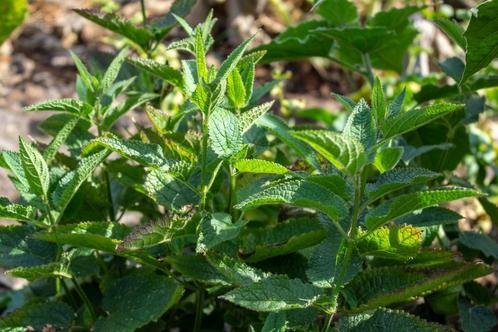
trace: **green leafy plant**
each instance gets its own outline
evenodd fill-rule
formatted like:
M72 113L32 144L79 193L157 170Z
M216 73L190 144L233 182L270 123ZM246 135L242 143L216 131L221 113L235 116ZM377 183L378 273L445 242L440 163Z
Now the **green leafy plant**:
M406 158L408 148L400 138L464 112L464 104L441 101L412 108L404 106L404 93L389 100L379 79L368 69L373 83L370 106L363 98L357 102L338 96L349 114L342 131L306 126L291 126L270 111L274 102L263 102L269 85L255 86L255 66L266 56L264 51L249 51L251 38L237 47L218 67L207 62L206 57L214 42L211 32L215 21L211 13L204 22L192 28L182 17L175 16L187 37L167 45L188 55L178 70L158 61L132 56L127 48L120 51L103 74L93 73L73 54L78 73L77 84L78 98L47 101L27 107L26 111L56 111L39 126L53 139L46 146L20 138L19 151L1 151L0 163L21 195L19 203L0 199L0 217L17 221L16 225L0 227L0 264L12 276L28 279L30 285L16 293L25 296L25 304L7 303L8 314L0 320L2 330L36 329L115 331L162 331L176 328L187 331L222 330L228 325L233 331L356 331L450 331L450 322L423 319L423 310L459 312L464 331L492 329L496 321L488 307L496 299L474 280L492 273L491 265L498 256L496 243L484 234L466 231L454 240L445 231L445 226L454 226L463 217L440 205L465 198L483 198L485 194L466 183L456 186L437 171L421 167L414 158ZM155 108L167 95L133 90L134 78L118 79L124 62L157 79L184 100L178 108L167 110ZM137 107L143 107L150 125L136 125L136 133L123 134L115 125L124 114ZM390 29L373 27L380 18L369 21L372 27L326 28L322 33L352 42L348 28L391 35ZM357 20L356 10L347 4L342 15L333 16L323 1L318 7L324 18L340 25ZM99 18L80 12L99 23L133 39L137 30L115 18ZM366 59L376 54L370 49L354 51ZM136 216L134 226L124 220L129 215ZM391 27L404 35L406 25ZM413 300L424 297L424 305ZM140 47L151 49L149 41Z

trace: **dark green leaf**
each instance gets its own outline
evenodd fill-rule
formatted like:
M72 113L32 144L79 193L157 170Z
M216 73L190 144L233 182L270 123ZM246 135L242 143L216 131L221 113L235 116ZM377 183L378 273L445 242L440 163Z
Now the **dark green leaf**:
M36 210L32 206L28 206L24 205L11 203L8 199L4 197L0 197L0 219L8 219L22 221L33 221L35 216Z
M458 23L442 17L442 18L435 19L435 22L442 31L446 33L455 43L463 49L465 49L467 42L464 36L464 30Z
M213 213L203 218L200 223L199 228L199 235L198 237L196 251L203 253L226 241L232 240L240 234L241 230L247 223L247 221L242 220L232 223L231 216L225 213Z
M51 232L43 232L35 234L35 238L40 240L53 242L62 245L70 245L80 247L90 248L113 253L120 242L130 231L129 227L120 224L107 222L83 222L85 223L63 225L56 228Z
M462 284L488 274L492 271L489 266L483 264L461 263L453 262L455 263L432 267L432 269L404 267L402 266L371 269L362 272L346 286L343 292L346 300L351 308L349 312L354 313L367 311L376 308L409 300L414 297L423 295L436 290Z
M19 140L19 147L20 151L19 154L26 178L33 193L41 197L47 198L50 181L48 166L39 151L28 142L21 137Z
M0 330L5 331L26 331L29 326L32 330L40 331L45 330L48 326L55 330L68 330L72 324L74 316L74 312L67 304L60 302L35 302L27 304L10 314L0 320Z
M299 179L294 179L276 183L264 188L257 193L245 199L237 204L235 208L246 209L263 205L274 204L289 204L301 207L315 208L327 214L334 220L339 220L339 218L347 213L345 203L343 199L329 191L324 187L318 184Z
M184 87L184 80L181 72L176 69L170 67L165 64L162 64L153 60L149 59L139 58L135 57L133 58L129 58L126 60L136 67L142 70L150 73L156 76L177 87L182 88Z
M198 194L185 182L176 178L172 175L160 170L155 170L148 174L146 179L145 188L149 196L153 198L158 203L167 207L173 210L180 210L185 206L198 203L199 198Z
M83 9L75 9L74 11L80 15L93 22L107 29L127 38L138 45L144 50L148 50L153 39L154 39L154 35L149 30L142 28L138 28L125 18L112 14L108 14L100 12Z
M382 130L385 139L391 138L413 130L439 118L462 109L464 105L446 103L444 104L437 104L408 111L402 112L391 118L385 124Z
M356 21L358 18L358 13L355 4L347 0L319 0L315 6L317 13L325 19L335 26L338 26Z
M384 308L381 308L376 310L373 314L364 314L342 317L338 324L338 332L397 332L401 331L412 332L448 332L452 331L450 328L423 320L418 317L402 311L393 310Z
M268 44L257 47L255 50L265 50L267 51L262 60L263 63L285 60L293 60L311 57L321 57L328 58L332 43L324 43L322 37L312 32L317 29L329 26L329 23L322 21L306 21L289 28L275 38Z
M460 243L469 248L475 249L481 251L484 255L488 257L492 257L498 260L498 245L495 240L494 240L485 234L475 232L468 231L461 233L458 239L459 243Z
M488 308L481 306L472 306L468 301L464 299L460 299L458 302L458 306L460 318L461 325L464 332L487 332L492 330L496 326L497 322L496 316L492 310Z
M490 0L482 3L474 11L467 29L464 34L467 42L466 47L466 61L465 70L462 78L460 84L464 82L471 76L489 64L494 59L498 56L498 36L496 32L498 29L498 19L496 18L498 10L498 1L494 0Z
M421 191L400 195L379 205L368 212L365 218L365 223L370 232L388 222L405 215L411 212L438 204L447 202L467 197L478 197L482 195L481 193L471 189L455 187L456 188L450 187L447 188L443 188Z
M108 314L96 321L94 328L96 332L118 331L127 332L132 332L145 325L158 319L179 300L183 292L183 288L174 281L165 276L155 274L151 272L147 272L142 272L129 275L122 278L113 283L105 292L102 302L102 307Z
M115 137L100 137L90 142L84 149L82 153L87 154L93 152L96 147L103 147L112 151L116 152L125 158L133 160L141 164L157 168L167 165L169 161L165 157L161 146L155 144L143 143L142 141L129 139L129 140L122 139Z
M402 189L415 184L424 183L439 176L440 174L421 168L406 167L408 168L397 168L380 175L375 183L367 184L367 195L370 202L372 202L394 191Z
M286 255L308 247L314 246L324 239L326 233L324 228L317 219L308 217L303 217L299 218L293 218L273 226L252 229L242 235L242 247L238 252L247 262L256 262L273 257Z
M434 226L455 223L464 218L461 215L451 210L439 207L430 207L425 209L424 209L397 219L396 223L400 225L405 224L412 225L418 227L425 227Z
M393 169L397 165L401 158L403 154L404 150L402 147L388 147L376 153L374 160L374 164L377 169L380 173L384 173Z
M298 279L273 279L269 278L253 284L235 289L225 294L221 298L250 310L272 312L283 310L309 307L316 301L321 294L321 290L310 284L306 284Z
M257 125L261 126L269 130L278 137L281 141L285 143L292 149L301 157L305 159L310 165L317 169L320 169L320 165L313 151L305 144L299 140L294 137L290 132L290 130L286 124L279 118L270 114L266 114L258 119Z
M24 111L29 112L46 111L50 111L65 112L77 115L87 115L92 112L93 108L89 105L79 100L73 99L58 99L56 100L51 100L45 101L31 105L25 108Z
M107 157L109 153L107 150L103 150L87 157L82 159L77 166L77 168L65 174L57 183L51 195L52 202L59 212L63 212L84 181L86 181L88 177L90 177L96 167Z

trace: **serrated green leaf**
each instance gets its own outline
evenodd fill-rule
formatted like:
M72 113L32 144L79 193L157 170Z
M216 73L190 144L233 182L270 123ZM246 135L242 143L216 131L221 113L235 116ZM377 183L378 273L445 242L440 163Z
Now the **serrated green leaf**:
M312 166L316 169L320 169L320 165L312 149L311 149L305 144L293 136L288 126L279 118L273 115L267 114L259 118L256 124L269 130L279 138L283 142L293 149L297 154L303 158Z
M269 174L286 174L290 172L286 167L280 164L270 161L259 159L244 159L236 162L234 166L239 172L244 173Z
M367 194L369 202L372 202L392 192L417 184L424 183L439 176L439 174L432 171L421 168L408 167L406 168L397 168L380 175L375 183L371 183L367 184Z
M138 45L144 50L148 50L152 41L154 40L154 35L148 30L144 28L138 28L125 18L113 14L105 13L83 9L75 9L74 11L83 17L109 30L127 38Z
M100 82L100 88L104 93L110 88L118 76L119 73L124 62L125 62L128 51L129 50L125 47L115 56L109 66L106 70Z
M47 197L50 181L48 166L40 152L24 139L20 137L19 140L19 154L26 178L33 193L41 197Z
M488 257L492 257L498 260L498 244L491 238L485 234L475 232L468 231L461 233L458 239L459 243L469 248L481 251L484 255Z
M213 83L215 85L219 84L219 82L226 80L231 73L236 67L243 56L247 48L254 38L254 36L241 43L237 48L235 48L232 52L227 58L221 65L215 79Z
M237 204L235 208L242 209L246 209L263 205L274 204L289 204L301 207L315 208L329 215L333 220L337 220L348 212L346 210L346 205L343 199L329 191L324 187L318 184L299 179L293 179L276 183L264 188L259 192L245 199Z
M157 320L180 299L183 293L183 287L167 277L162 275L155 274L151 272L147 272L142 272L129 275L122 278L113 283L105 292L102 302L102 307L108 314L104 317L99 318L96 322L94 328L96 332L117 331L128 332L132 332L146 324Z
M451 210L439 207L429 207L397 219L396 223L400 225L405 224L412 225L418 227L427 227L455 223L464 218L459 214Z
M402 147L388 147L378 152L375 156L374 161L374 165L380 173L384 173L393 169L397 165L401 158L403 154L404 150Z
M449 187L447 188L441 188L422 191L401 195L389 200L370 210L365 217L365 223L370 232L388 222L405 215L411 212L438 204L468 197L478 197L482 195L481 193L471 189L455 187Z
M439 67L449 76L455 80L457 82L459 82L462 76L465 66L465 65L461 59L457 57L450 57L441 62L438 62Z
M228 158L237 153L242 147L242 137L240 123L237 117L229 111L222 108L218 108L209 116L209 137L211 141L211 147L218 156L223 159Z
M269 277L271 275L253 267L238 259L226 255L211 254L206 257L207 259L212 266L223 275L226 280L230 282L230 284L238 286L243 286L258 282Z
M347 0L319 0L315 5L315 9L318 14L331 23L335 26L338 26L356 21L358 18L358 13L355 4Z
M143 165L158 168L167 165L169 162L164 155L162 148L156 144L143 143L142 141L129 139L127 140L114 137L100 137L93 140L83 149L83 154L88 154L94 151L95 147L103 147L115 152L128 159L133 160Z
M74 318L74 312L68 305L62 302L33 302L27 304L6 316L0 319L0 330L5 331L26 331L27 327L40 332L49 326L53 329L58 330L67 330L70 328Z
M167 221L162 221L149 223L135 227L123 240L117 247L117 251L129 251L145 249L164 243L170 243L178 239L190 237L194 237L196 234L190 234L187 228L187 222L181 218L175 218Z
M129 227L121 224L106 222L84 222L77 224L71 224L59 226L50 232L42 232L35 234L35 238L40 240L52 242L61 245L72 245L70 246L89 248L114 253L116 248L116 245L128 235L130 231Z
M229 285L229 283L226 279L225 276L216 269L208 262L204 256L200 255L183 255L179 256L170 256L166 257L166 261L172 265L174 269L181 273L185 277L208 284L215 285Z
M49 111L64 112L73 114L78 115L87 115L92 112L92 106L83 102L79 100L73 99L57 99L55 100L51 100L45 101L31 105L23 109L27 112Z
M27 226L4 226L0 228L0 266L5 268L26 267L50 263L55 258L57 249L52 243L37 240L32 238L34 230Z
M398 94L394 98L390 103L388 109L388 118L394 117L395 116L399 114L402 110L406 94L406 88L402 88L404 89Z
M240 123L241 131L243 133L247 132L252 126L255 123L265 114L267 113L274 103L273 101L260 105L256 106L246 111L241 114L239 119Z
M4 197L0 197L0 219L8 219L22 221L33 221L35 216L36 211L34 207L25 205L11 203L8 199Z
M176 87L183 88L184 86L184 81L182 73L176 69L170 67L165 64L162 64L153 60L149 59L139 58L135 57L133 58L128 58L127 61L136 67L142 70L150 73L162 79Z
M239 251L239 255L247 262L256 262L273 257L286 255L305 248L311 247L321 242L325 237L326 231L317 219L308 217L302 217L300 218L293 218L274 226L252 229L242 235L242 247Z
M255 51L266 50L266 53L262 60L263 64L283 60L292 60L301 59L313 56L328 57L331 45L327 43L323 43L323 38L314 32L317 28L326 27L331 24L323 20L318 21L314 20L302 22L289 28L280 34L269 43L255 48Z
M437 104L399 113L399 114L392 117L387 121L382 129L384 139L388 139L405 133L416 129L443 116L457 111L462 109L464 105L445 103L443 104Z
M362 255L402 261L406 261L416 256L421 248L422 240L422 230L412 226L399 226L395 225L390 227L382 227L377 229L364 237L360 237L357 245L359 250Z
M90 177L94 170L109 154L108 150L103 150L82 159L78 164L76 169L68 172L59 180L51 194L51 199L54 206L61 214L65 209L82 184Z
M342 135L346 138L351 138L359 142L363 145L365 152L375 145L377 137L375 125L371 110L366 103L364 99L361 99L355 106L347 121L344 129Z
M466 40L464 36L464 29L456 22L443 17L434 20L438 27L459 46L464 50L466 49L466 44L467 44Z
M387 28L378 26L379 27L366 27L362 28L356 27L326 28L320 28L314 31L327 39L331 39L340 43L342 47L349 48L364 54L369 53L373 53L381 49L386 40L392 39L396 36L395 32Z
M306 177L306 180L312 182L316 183L326 188L331 192L336 194L345 200L345 201L350 203L354 193L353 185L349 180L341 175L337 174L327 174L325 175L313 175Z
M492 330L496 326L497 322L496 316L492 310L486 307L482 306L472 306L468 301L464 299L460 299L458 302L458 306L461 326L464 332L487 332Z
M373 113L378 128L382 128L385 119L388 113L386 101L382 84L379 78L376 77L372 92L372 105Z
M194 42L195 58L199 82L207 82L208 75L208 71L205 57L206 55L205 45L201 28L199 25L195 30Z
M96 78L92 75L89 72L87 68L83 63L81 60L73 51L69 50L70 55L76 67L80 77L87 90L93 92L95 87L93 86L96 82Z
M123 115L127 112L139 107L148 102L158 97L158 95L153 93L140 93L133 95L129 95L126 100L114 107L110 109L105 113L104 118L102 122L102 129L109 131L115 122Z
M400 266L396 267L376 268L363 271L347 285L343 292L346 300L350 307L349 313L357 313L392 304L410 300L415 297L424 295L437 290L450 287L455 285L459 285L477 278L488 274L492 271L489 266L483 264L463 263L452 262L454 263L429 268L431 269L406 267Z
M188 15L195 4L197 0L175 0L171 6L169 12L164 16L157 19L152 22L152 28L159 31L156 32L157 39L162 39L176 24L181 18Z
M269 314L266 318L263 326L261 332L285 332L287 329L287 320L286 313L287 312L284 311L280 312L273 312Z
M351 137L346 137L338 133L322 130L305 130L301 131L295 131L291 134L297 138L307 143L336 167L340 170L347 171L352 174L358 172L367 163L367 157L363 145L358 141Z
M235 69L231 71L227 78L227 96L232 105L236 109L240 109L244 107L246 103L246 96L247 94L245 84L239 71L236 67Z
M185 206L198 204L199 199L199 195L185 182L174 177L173 175L160 170L155 170L150 173L147 176L145 184L145 188L149 196L153 198L157 203L165 206L173 210L180 210Z
M314 250L308 260L308 264L306 272L309 281L314 285L321 288L331 288L335 287L343 266L346 250L346 244L344 238L333 224L327 221L325 224L327 231L327 236ZM352 254L350 261L349 266L341 282L345 284L351 280L361 269L363 261L357 254Z
M472 13L472 16L464 36L466 40L466 65L462 79L459 84L463 83L470 77L481 69L485 67L498 56L498 37L496 33L498 30L498 20L495 18L498 11L498 2L494 0L482 2Z
M373 314L364 314L342 317L338 324L337 323L338 332L396 332L400 331L419 332L451 332L450 328L423 320L416 316L407 313L403 311L394 310L383 308L381 308L376 310Z
M232 290L221 297L223 299L248 309L256 311L271 312L292 309L309 307L315 302L322 293L320 289L310 284L306 284L298 279L287 279L269 278L258 282Z
M196 250L199 253L203 253L226 241L229 241L239 236L242 229L248 222L244 220L240 220L232 224L232 219L230 215L225 213L213 213L201 219L199 226L199 232Z
M59 149L66 141L73 130L77 125L80 119L77 118L73 118L64 125L61 130L57 132L56 136L54 138L46 148L43 153L44 159L48 162L52 161Z
M356 104L353 100L346 96L341 95L333 92L332 94L337 101L349 112L352 112Z
M7 151L1 151L0 157L0 163L1 167L5 168L12 172L15 177L20 183L24 187L28 190L29 188L29 184L27 179L25 173L21 160L19 152Z
M19 267L6 271L7 274L14 277L27 279L28 281L32 281L43 278L58 276L69 278L72 276L68 272L61 269L61 263L49 263L49 264L33 266L31 267Z

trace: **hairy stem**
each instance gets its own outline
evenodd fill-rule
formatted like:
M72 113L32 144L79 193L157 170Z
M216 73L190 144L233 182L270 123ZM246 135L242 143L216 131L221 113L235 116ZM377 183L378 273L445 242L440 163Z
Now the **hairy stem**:
M202 313L204 298L204 292L202 288L198 288L196 291L196 306L195 319L194 323L193 332L199 332L201 328L202 322Z
M111 181L109 172L108 172L105 168L103 173L104 173L106 189L107 191L107 195L109 206L109 212L108 210L110 222L111 221L115 221L116 220L115 215L116 217L116 213L114 207L114 203L112 195Z
M362 58L364 66L365 66L367 77L371 86L373 87L375 79L373 70L369 54L367 53L363 54L362 53Z
M366 182L366 168L360 174L355 175L354 186L355 191L353 208L351 218L351 226L348 233L348 237L349 239L339 275L332 293L332 301L337 305L339 294L344 282L344 280L349 269L353 252L356 244L358 231L358 220L362 210L362 203ZM329 324L332 320L337 310L334 308L329 318ZM323 331L328 331L330 325Z
M229 197L228 204L229 214L230 214L232 218L232 222L233 222L237 219L236 212L236 211L233 206L235 204L236 196L235 198L236 190L236 173L234 167L230 164L228 165L229 177Z
M147 17L146 13L145 0L140 0L141 7L141 11L143 23L144 28L147 24Z
M200 205L201 209L205 209L206 205L207 189L206 177L207 169L208 145L208 123L209 117L207 113L203 113L203 122L202 126L203 128L202 132L203 138L202 136L201 155L201 200Z
M86 294L82 288L79 284L77 280L73 275L71 279L74 285L76 291L80 297L90 314L92 319L92 322L95 322L97 318L94 308Z

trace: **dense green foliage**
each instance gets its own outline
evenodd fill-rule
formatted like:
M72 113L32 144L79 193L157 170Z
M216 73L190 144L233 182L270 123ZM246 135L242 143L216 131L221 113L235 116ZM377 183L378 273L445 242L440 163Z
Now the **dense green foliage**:
M496 56L498 40L496 21L497 0L486 1L474 10L466 30L444 17L434 17L437 23L465 52L465 59L453 59L440 66L455 83L438 87L420 78L421 90L416 94L394 91L373 69L403 71L403 58L417 34L409 17L425 8L411 7L382 11L360 23L357 8L348 0L321 0L314 8L319 20L306 21L282 33L271 43L251 50L251 38L233 50L218 67L205 60L215 41L211 32L216 21L211 14L199 26L191 27L183 18L195 1L176 0L169 15L139 27L116 15L77 10L80 15L126 38L136 53L125 46L103 72L92 71L72 53L78 71L76 99L50 100L26 107L27 112L54 111L40 126L52 139L48 145L36 144L20 137L19 151L0 152L0 166L7 170L22 199L16 203L0 198L0 218L19 222L0 228L0 264L10 275L30 280L26 289L2 295L4 309L11 312L0 320L1 331L22 331L29 326L38 331L49 326L55 330L134 331L203 330L266 331L447 331L457 327L466 331L488 331L497 321L489 307L498 297L474 280L493 273L492 263L498 258L498 244L486 234L474 231L458 232L457 223L464 217L440 205L460 199L478 200L496 223L497 209L487 195L494 193L482 175L461 179L451 173L467 154L457 140L468 138L470 125L484 109L475 109L476 90L498 83L485 69ZM266 97L273 84L255 85L255 67L261 61L324 56L364 75L371 94L362 98L337 97L348 115L344 124L315 121L310 125L291 125L271 111L275 104ZM186 56L177 67L153 59L159 44L177 22L187 37L168 43L167 49L180 51ZM124 114L142 106L150 124L137 126L136 134L124 133L115 125ZM478 159L477 167L491 166L494 160ZM450 153L453 144L463 153ZM134 225L122 220L133 215ZM459 314L458 324L448 318ZM12 299L23 297L22 305Z

